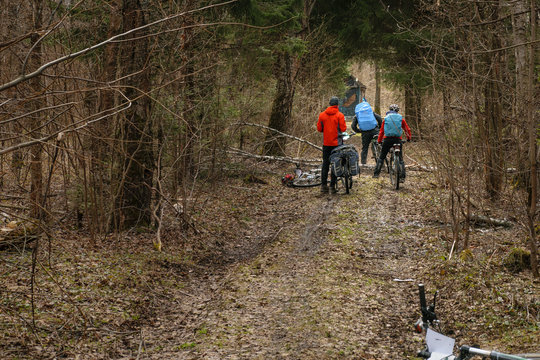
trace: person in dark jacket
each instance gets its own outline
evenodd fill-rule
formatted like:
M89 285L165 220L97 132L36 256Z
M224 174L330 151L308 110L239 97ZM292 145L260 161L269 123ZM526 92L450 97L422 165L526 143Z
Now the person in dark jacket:
M346 132L346 125L344 115L338 110L339 99L336 97L331 97L329 104L330 106L324 111L320 113L317 124L317 130L323 133L323 161L321 175L322 184L321 189L322 193L329 193L329 188L327 184L330 164L330 154L338 145L338 132ZM332 193L336 192L335 186L337 179L335 175L331 174L330 190Z
M358 124L358 120L356 116L354 118L352 122L351 127L356 133L361 133L362 137L361 163L362 165L366 165L368 153L369 146L374 136L375 136L379 133L379 129L382 123L382 119L379 114L373 113L377 124L373 129L369 130L363 130L359 129Z
M411 138L411 132L409 127L404 118L399 113L399 106L395 104L391 104L380 129L378 139L378 144L382 143L382 148L380 156L376 164L373 177L376 178L379 176L383 163L391 147L396 143L401 143L403 131L410 142ZM405 168L403 158L400 159L400 164L402 171L402 178L405 179Z

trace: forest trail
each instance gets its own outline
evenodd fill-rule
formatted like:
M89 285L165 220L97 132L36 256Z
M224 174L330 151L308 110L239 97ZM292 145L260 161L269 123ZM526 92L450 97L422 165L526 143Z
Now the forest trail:
M267 223L275 237L259 253L225 270L223 274L207 276L205 281L190 284L188 291L198 291L190 296L178 292L174 307L151 329L143 329L146 345L146 355L153 359L333 359L337 358L360 359L403 359L421 347L418 338L413 339L412 324L418 316L416 284L421 278L419 264L423 252L422 241L429 229L422 224L413 205L422 186L419 175L411 173L400 192L391 190L388 177L374 179L365 171L355 182L351 194L321 195L318 188L306 190L282 188L281 200L290 206L275 218L276 223ZM154 338L161 338L160 346L151 343ZM399 282L394 279L415 280Z

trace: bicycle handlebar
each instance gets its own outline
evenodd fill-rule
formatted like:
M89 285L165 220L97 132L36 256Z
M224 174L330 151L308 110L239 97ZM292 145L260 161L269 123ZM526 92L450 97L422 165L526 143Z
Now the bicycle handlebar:
M455 360L465 359L469 358L469 356L473 355L477 355L485 357L488 357L493 360L526 360L528 359L518 356L505 354L494 351L489 351L467 346L465 345L460 347L460 356Z

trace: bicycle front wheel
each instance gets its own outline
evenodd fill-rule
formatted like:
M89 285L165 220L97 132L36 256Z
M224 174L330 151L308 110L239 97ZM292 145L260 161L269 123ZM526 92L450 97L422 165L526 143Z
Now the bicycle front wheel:
M372 141L371 144L371 148L374 161L376 162L380 154L379 153L377 143L376 141Z

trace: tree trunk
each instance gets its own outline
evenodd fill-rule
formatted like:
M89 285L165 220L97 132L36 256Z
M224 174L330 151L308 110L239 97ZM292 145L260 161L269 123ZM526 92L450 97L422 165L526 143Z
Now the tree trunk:
M380 114L381 114L381 98L380 100L381 94L381 71L379 67L378 62L375 62L375 106L374 104L375 110L374 108L375 113Z
M31 216L40 220L43 216L43 190L42 167L42 144L36 144L31 147L30 152L30 165L31 183L30 196ZM42 44L39 42L40 36L37 31L42 29L42 14L43 4L41 0L33 0L33 28L35 32L31 36L30 41L32 49L29 59L29 69L33 70L39 67L42 61ZM45 107L43 98L38 95L42 92L41 77L35 77L29 81L31 90L36 98L30 102L31 111L35 111ZM42 112L36 112L30 116L30 129L32 129L32 138L39 138L39 134L41 123Z
M486 190L490 198L494 200L498 197L502 186L503 174L503 163L502 130L503 125L501 104L502 102L502 93L500 87L502 81L501 68L501 52L494 52L489 55L487 64L491 66L487 74L487 78L484 90L485 92L485 120L484 124L485 136L483 137L484 143L484 169ZM489 41L491 49L497 49L501 47L501 41L498 31L493 31L490 35ZM498 4L492 4L490 20L494 21L498 19Z
M516 166L518 169L516 176L519 177L519 184L524 187L528 187L529 178L527 178L529 167L527 144L522 140L528 127L525 123L527 118L528 90L528 82L527 49L525 45L515 47L514 51L515 61L515 87L513 107L514 126L512 130L512 137L516 143ZM528 40L527 29L529 22L528 16L525 12L528 6L527 0L513 0L511 8L512 14L512 21L513 41L514 45L522 44L526 44Z
M270 119L268 126L281 132L287 132L289 126L292 110L295 88L293 73L293 56L285 50L277 54L274 72L277 81L276 86L276 92L272 107ZM275 132L269 131L267 134L265 146L264 150L266 155L281 156L285 154L286 139Z
M101 121L93 125L92 130L96 135L90 138L89 183L89 195L94 206L87 210L89 216L91 241L95 243L96 236L95 232L102 233L107 229L108 224L107 217L112 209L104 195L108 192L106 185L109 181L108 179L110 170L107 164L110 164L113 152L111 148L111 143L105 139L110 139L110 134L114 132L114 125L115 115L112 115L109 121ZM116 79L119 69L118 59L119 43L112 42L104 47L101 73L100 78L103 83L106 84ZM122 0L113 0L110 4L110 19L107 37L109 38L120 33L122 29ZM116 103L117 92L105 86L98 91L98 109L99 113L103 113L110 112L114 107Z
M182 160L180 170L181 185L190 185L185 183L186 180L191 178L194 171L194 141L197 127L195 109L195 93L196 89L195 74L195 57L193 31L191 27L193 23L192 17L188 15L184 19L183 27L186 27L182 36L183 64L183 81L182 96L183 102L182 117L183 123L180 128L184 130L180 134L181 138L180 143ZM186 2L187 9L191 9L192 5L191 1Z
M536 206L538 198L537 158L537 140L536 136L538 128L537 127L538 122L536 116L538 107L535 106L536 94L536 86L535 69L536 63L535 58L536 24L536 8L535 0L531 0L530 6L531 10L531 39L529 45L529 61L528 68L529 72L528 91L528 103L527 112L529 123L529 152L530 170L529 201L528 223L530 235L529 242L531 257L531 265L533 276L539 278L536 241L538 241L535 225L536 211Z
M419 137L420 133L419 126L420 128L421 110L421 98L418 90L412 85L410 85L405 87L405 118L407 122L411 128L412 136L415 138Z
M150 99L145 95L150 89L150 75L148 65L148 39L144 37L145 33L141 31L130 35L131 41L126 41L122 46L121 52L122 75L128 78L124 93L132 102L131 107L122 114L120 128L119 141L122 148L120 168L120 190L115 202L114 223L120 231L135 226L148 226L151 221L151 192L153 180L154 161L152 129L150 117L151 105ZM123 30L125 31L145 25L145 13L140 0L123 0Z

